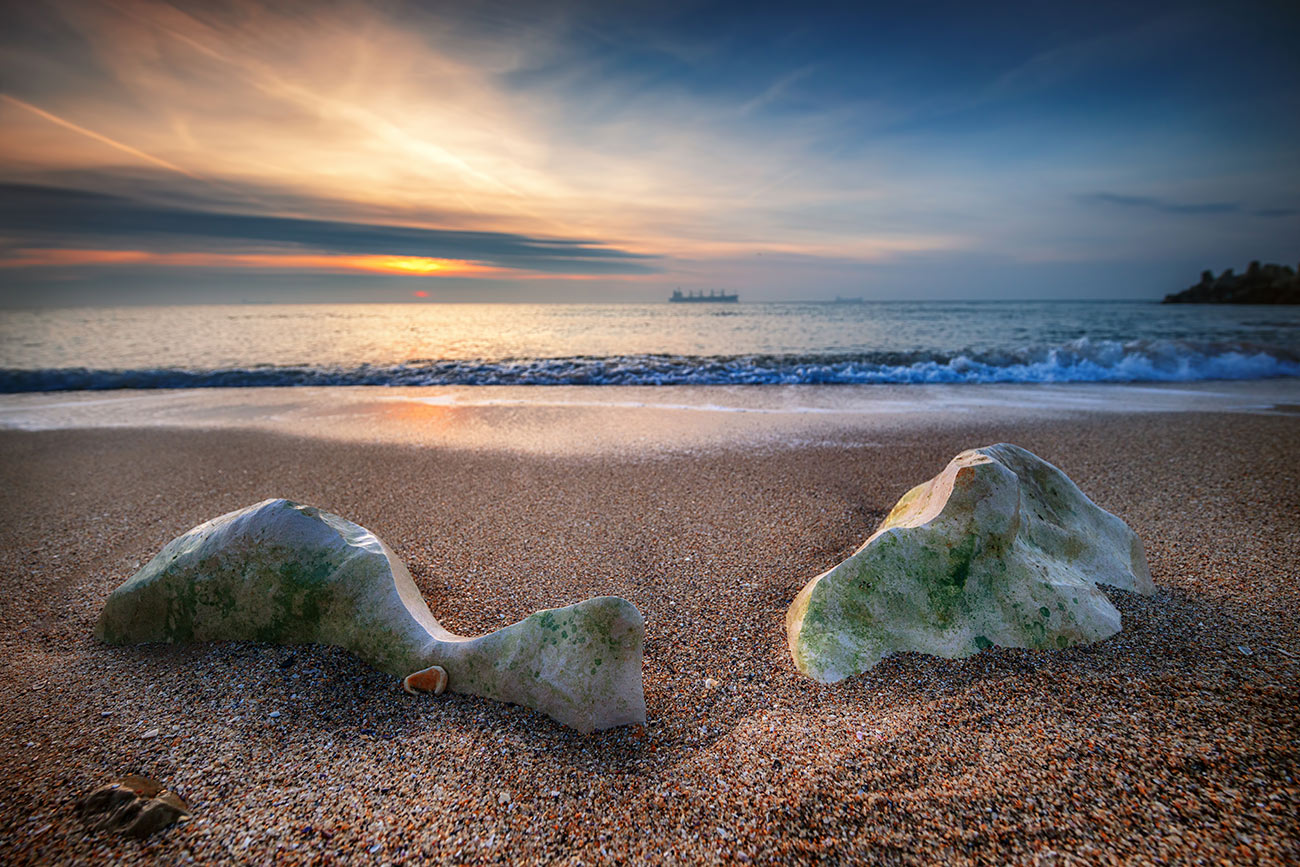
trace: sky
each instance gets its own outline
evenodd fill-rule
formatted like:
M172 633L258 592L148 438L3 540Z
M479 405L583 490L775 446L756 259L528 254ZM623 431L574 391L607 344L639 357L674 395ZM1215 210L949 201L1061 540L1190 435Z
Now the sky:
M1300 14L1291 3L952 3L472 2L155 2L151 0L8 3L0 36L0 305L306 301L659 301L674 289L739 291L743 300L1104 298L1153 299L1197 281L1201 270L1300 260Z

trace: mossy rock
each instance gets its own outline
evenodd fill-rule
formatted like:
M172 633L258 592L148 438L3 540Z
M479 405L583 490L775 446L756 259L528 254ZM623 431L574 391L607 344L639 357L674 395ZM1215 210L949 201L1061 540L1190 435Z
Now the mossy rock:
M1104 639L1120 631L1122 618L1098 585L1106 584L1148 595L1154 588L1140 541L1122 520L1098 507L1060 470L1017 445L1000 444L961 453L936 477L904 494L879 528L853 556L807 583L787 612L787 640L798 670L828 684L867 670L892 652L913 651L949 658L965 657L993 645L1050 650Z
M617 597L598 597L562 608L541 611L505 628L473 639L454 635L436 621L400 559L373 533L339 516L283 499L272 499L209 521L176 538L135 575L109 595L95 632L101 640L115 644L244 640L281 644L314 643L343 647L381 671L400 677L436 665L446 669L449 689L535 708L576 729L587 731L646 721L641 669L645 621L632 603Z

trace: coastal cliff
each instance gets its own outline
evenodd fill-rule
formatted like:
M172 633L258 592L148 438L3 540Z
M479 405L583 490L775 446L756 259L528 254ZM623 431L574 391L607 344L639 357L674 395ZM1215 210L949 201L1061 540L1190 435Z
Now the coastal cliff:
M1161 303L1221 303L1244 304L1300 304L1300 276L1289 266L1270 264L1261 265L1258 261L1252 261L1245 274L1235 275L1232 269L1228 269L1216 278L1210 270L1203 271L1201 281L1185 290L1167 295Z

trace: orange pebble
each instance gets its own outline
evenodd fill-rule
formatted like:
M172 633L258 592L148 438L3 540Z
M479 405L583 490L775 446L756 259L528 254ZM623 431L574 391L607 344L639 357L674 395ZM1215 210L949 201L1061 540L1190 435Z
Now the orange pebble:
M419 692L431 692L436 695L444 692L448 683L448 675L442 667L436 665L413 673L403 679L403 690L413 695Z

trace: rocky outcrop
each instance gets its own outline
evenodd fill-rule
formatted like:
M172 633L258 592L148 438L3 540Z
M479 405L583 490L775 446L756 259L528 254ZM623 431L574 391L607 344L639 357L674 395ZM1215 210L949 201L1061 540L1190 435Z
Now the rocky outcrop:
M1097 585L1102 583L1145 594L1154 590L1139 538L1118 518L1094 505L1060 470L1018 446L1002 444L961 452L938 476L906 493L873 535L848 559L808 582L787 612L788 643L798 670L822 682L833 682L867 670L892 652L913 651L951 658L967 656L993 645L1051 650L1103 639L1120 631L1120 615Z
M1258 261L1252 261L1245 274L1235 275L1232 269L1228 269L1216 278L1211 271L1203 271L1200 283L1180 292L1167 295L1161 303L1220 303L1243 304L1300 304L1300 278L1292 267L1274 264L1261 265Z
M343 647L378 669L399 677L421 673L405 682L408 689L438 683L437 666L444 688L535 708L582 732L646 721L641 669L645 622L632 604L618 597L597 597L562 608L540 611L515 624L476 638L459 637L444 629L433 616L401 560L375 534L336 515L282 499L273 499L211 520L178 537L108 598L95 633L110 644L244 640L283 644L316 643Z

